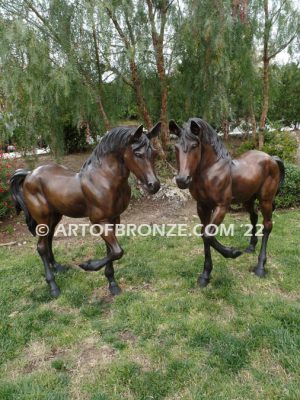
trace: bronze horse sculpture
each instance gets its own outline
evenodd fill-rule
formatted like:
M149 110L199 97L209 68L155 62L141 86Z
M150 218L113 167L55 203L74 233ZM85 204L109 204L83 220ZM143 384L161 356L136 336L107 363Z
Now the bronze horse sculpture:
M143 131L143 125L136 127L118 127L113 129L105 135L77 174L63 166L56 164L41 166L31 172L26 170L17 170L12 177L10 183L11 191L17 213L23 210L29 230L35 237L37 224L45 224L49 231L47 235L38 237L37 249L44 265L46 280L50 287L51 296L56 297L61 293L54 279L53 271L60 271L64 269L55 260L52 250L52 241L56 226L64 215L71 217L89 217L92 224L120 224L120 216L128 206L131 194L128 178L131 171L141 181L149 192L153 194L159 190L160 183L155 174L154 167L154 160L155 152L149 140L158 135L160 130L159 122L146 135ZM106 244L107 254L102 260L91 260L80 265L85 271L96 271L105 266L105 274L108 280L110 292L114 295L119 293L120 289L115 280L114 275L113 261L122 258L123 252L115 235L114 229L109 229L101 235Z
M209 124L200 118L192 118L180 128L173 120L169 122L169 131L179 137L175 146L178 171L176 181L179 188L189 188L190 193L197 203L197 211L203 227L203 238L205 256L204 269L198 280L199 285L204 287L208 284L213 266L211 255L211 247L227 258L235 258L243 254L239 250L224 246L213 236L216 229L212 224L217 226L221 224L232 202L242 203L250 214L252 229L250 243L246 251L250 253L254 252L258 239L256 235L256 226L258 218L254 203L257 198L263 217L263 237L257 264L254 271L257 276L264 277L266 273L265 266L267 258L266 253L267 243L272 227L272 213L275 206L275 197L284 181L285 168L283 162L280 158L272 156L260 151L248 151L233 161L217 134ZM210 224L208 231L204 230Z

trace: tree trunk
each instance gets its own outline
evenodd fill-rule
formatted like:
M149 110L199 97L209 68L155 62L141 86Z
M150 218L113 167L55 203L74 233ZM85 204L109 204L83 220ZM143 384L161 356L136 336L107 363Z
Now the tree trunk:
M169 138L168 117L167 113L168 103L168 92L167 81L165 73L164 61L163 52L161 46L159 46L160 48L158 56L157 64L157 68L160 81L161 95L161 110L160 114L161 128L161 140L163 149L166 150L169 144Z
M136 65L135 61L131 59L130 61L130 65L131 77L134 88L134 90L136 97L137 104L139 111L139 112L145 123L147 127L147 129L150 129L153 125L152 120L143 96L141 82L138 76L137 66Z
M96 28L93 20L92 24L93 36L95 55L97 72L98 76L98 94L96 97L96 102L98 107L99 113L103 120L105 129L108 131L111 128L110 123L104 108L101 97L102 91L102 77L101 70L99 53L97 39Z
M268 52L269 34L270 30L269 21L269 17L268 0L264 0L264 12L265 16L264 31L264 38L263 61L263 104L259 128L259 149L262 149L264 142L264 133L266 122L269 106L269 65L270 61Z
M99 113L103 120L105 129L108 131L111 127L105 111L103 105L101 98L98 94L96 97L96 105L97 103Z
M261 116L260 120L259 133L259 149L263 149L262 148L264 144L264 133L266 122L269 106L269 61L268 59L264 59L263 78L263 104Z
M168 113L168 89L166 73L165 68L165 63L163 50L164 44L164 36L167 11L168 13L169 3L166 1L162 1L159 7L160 17L160 32L157 31L155 24L155 19L152 0L147 0L148 10L148 15L151 27L152 40L155 56L158 77L159 77L161 97L161 109L160 113L161 129L161 141L163 150L167 150L169 143Z
M253 141L255 143L255 147L257 144L257 139L256 124L256 120L253 108L253 104L251 104L250 109L250 117L252 129L252 133Z
M152 128L153 125L151 117L146 103L143 94L142 84L138 74L138 70L134 55L135 43L134 35L129 21L128 15L125 12L125 22L127 26L129 33L129 37L126 36L123 30L111 9L107 7L106 10L108 15L112 21L120 37L123 42L125 48L130 55L129 60L130 71L131 75L132 87L134 91L136 99L137 106L140 114L144 121L146 125L148 130ZM160 157L165 160L165 154L158 140L155 137L152 141L154 145L157 149Z
M227 141L229 136L229 123L227 119L223 119L222 126L222 130L224 134L224 141Z

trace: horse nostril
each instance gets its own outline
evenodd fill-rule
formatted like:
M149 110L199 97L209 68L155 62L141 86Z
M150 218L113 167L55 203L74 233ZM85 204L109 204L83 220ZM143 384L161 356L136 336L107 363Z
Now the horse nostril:
M177 175L176 177L176 181L177 185L181 188L187 188L187 187L191 182L192 179L191 176L183 176Z
M148 182L148 186L147 184L149 190L152 192L156 192L158 191L160 187L160 183L157 181L153 181L155 182Z

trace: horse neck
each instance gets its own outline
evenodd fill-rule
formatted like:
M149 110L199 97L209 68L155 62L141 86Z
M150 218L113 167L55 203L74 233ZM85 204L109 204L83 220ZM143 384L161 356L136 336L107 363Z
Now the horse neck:
M219 158L216 154L214 150L210 144L203 144L202 142L201 151L201 159L199 164L199 168L202 170L210 167L217 162L218 162Z
M128 179L130 173L123 160L121 156L111 153L110 154L104 155L101 159L99 163L94 165L94 172L98 175L99 179L107 180L105 181L107 182L106 186L117 188L127 183Z

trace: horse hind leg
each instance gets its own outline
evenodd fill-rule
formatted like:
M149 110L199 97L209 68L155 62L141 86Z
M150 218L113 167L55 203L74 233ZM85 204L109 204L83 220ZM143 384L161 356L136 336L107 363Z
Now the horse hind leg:
M52 297L56 298L60 295L60 290L57 285L52 271L50 267L49 248L48 235L46 236L39 236L37 247L37 250L43 262L45 273L46 282L47 282L50 288L50 292Z
M111 261L106 264L104 273L109 283L109 290L112 295L117 295L121 293L121 289L120 288L115 280L114 275L114 271L113 262ZM108 256L111 252L110 246L107 244L106 243L107 250L107 254Z
M265 266L267 259L267 255L266 255L268 239L270 234L272 230L272 212L273 208L272 201L266 201L262 200L260 203L261 211L263 215L263 225L264 225L262 242L257 264L254 270L255 274L260 277L264 277L266 274Z
M49 223L50 228L48 236L48 240L49 258L50 264L51 264L54 271L60 273L65 272L67 269L56 261L53 252L52 247L52 243L55 231L55 229L62 217L61 215L58 215L54 216L50 224Z
M251 202L245 204L245 209L249 212L250 216L250 220L252 227L251 236L249 245L244 252L249 253L253 253L255 250L258 240L257 236L256 235L257 228L256 227L258 219L258 215L255 209L254 202L255 201L251 201Z

